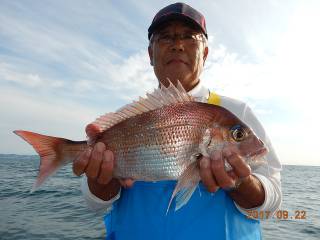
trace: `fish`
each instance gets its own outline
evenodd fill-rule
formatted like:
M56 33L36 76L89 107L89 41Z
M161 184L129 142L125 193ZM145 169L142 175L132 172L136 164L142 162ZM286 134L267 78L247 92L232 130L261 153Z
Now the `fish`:
M64 138L48 136L28 131L18 130L13 132L32 145L40 157L39 173L31 191L34 191L40 186L61 167L74 161L84 150L98 142L106 143L107 148L113 152L116 162L113 173L113 177L118 179L129 178L140 181L149 181L176 180L177 182L168 205L168 210L174 197L176 201L175 211L179 209L188 202L201 179L199 172L199 162L202 156L209 157L215 152L221 152L225 149L231 148L239 154L251 167L259 166L264 162L263 157L268 151L267 147L256 135L253 130L227 109L220 106L196 101L193 97L186 92L179 81L175 87L170 81L168 88L162 85L151 93L147 93L145 97L124 106L115 112L107 113L97 118L93 123L100 128L100 133L96 136L83 141L74 141ZM227 171L233 170L226 160L225 167Z

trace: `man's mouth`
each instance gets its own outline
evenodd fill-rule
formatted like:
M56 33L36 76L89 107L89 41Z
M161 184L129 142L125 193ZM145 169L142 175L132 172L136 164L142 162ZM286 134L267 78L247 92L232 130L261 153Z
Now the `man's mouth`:
M176 63L181 63L187 65L187 62L183 61L182 59L174 58L175 59L170 59L167 63L167 64Z

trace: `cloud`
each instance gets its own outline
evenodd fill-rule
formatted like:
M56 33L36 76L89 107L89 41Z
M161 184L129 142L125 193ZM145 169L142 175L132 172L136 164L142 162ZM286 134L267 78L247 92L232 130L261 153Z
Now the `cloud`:
M102 95L106 96L115 95L117 99L127 100L142 94L144 90L156 85L149 62L146 50L141 50L136 49L142 42L135 38L142 29L136 26L119 5L115 5L107 2L100 5L88 3L86 7L76 4L70 4L61 8L61 2L54 3L50 2L49 6L40 11L38 16L31 13L40 9L42 4L28 6L21 2L2 4L4 14L0 15L0 43L8 50L0 53L1 61L0 80L6 86L14 86L31 91L35 90L47 95L57 95L64 98L73 98L85 102L91 102L92 96ZM134 44L138 45L133 48L134 52L128 56L123 54ZM144 36L144 45L145 49L147 45L147 40ZM62 9L57 13L53 9ZM121 41L122 47L118 46ZM110 13L105 15L106 11Z
M84 136L84 126L99 115L118 108L157 86L157 82L148 60L146 31L155 12L170 2L109 2L67 1L42 1L36 4L14 1L4 1L0 7L0 56L1 112L3 117L0 126L0 138L9 140L0 145L0 152L32 153L32 148L28 148L9 132L20 127L48 134L80 139ZM308 1L308 3L268 1L256 4L210 1L188 1L188 3L203 12L206 17L209 35L212 36L209 41L210 51L202 78L207 85L219 93L246 101L255 111L270 135L284 162L299 162L303 155L315 160L315 153L308 150L310 145L314 148L320 133L316 126L320 117L317 104L314 100L317 95L317 83L319 78L318 59L320 52L318 43L320 34L317 25L319 18L316 10L316 2ZM289 151L294 146L294 151Z
M283 163L314 165L319 165L318 154L313 150L318 148L318 138L320 131L316 126L320 120L320 112L316 110L318 106L317 98L318 92L318 81L320 77L320 71L318 67L320 33L316 25L319 19L314 6L310 5L297 5L290 16L287 27L282 33L277 35L278 39L274 41L272 54L267 52L263 47L263 43L258 47L256 43L251 47L258 51L256 61L250 61L237 53L233 52L222 44L217 44L217 40L213 38L210 43L211 53L203 76L203 80L214 90L225 95L235 97L249 102L267 130Z
M0 93L1 97L0 102L1 119L0 128L0 139L7 139L0 144L0 153L32 153L31 147L26 144L24 144L11 132L14 130L20 129L38 132L44 134L64 137L73 139L80 140L85 138L84 128L86 124L94 120L95 117L99 114L97 110L86 107L65 99L53 98L43 98L35 94L23 92L16 89L5 88L1 88Z
M46 87L51 88L60 88L64 86L64 83L61 81L55 81L51 79L47 79L41 78L39 74L28 71L26 72L21 72L25 70L21 70L20 66L19 66L15 64L11 64L4 62L0 62L0 77L1 81L5 82L9 82L11 84L18 85L23 87L32 88Z

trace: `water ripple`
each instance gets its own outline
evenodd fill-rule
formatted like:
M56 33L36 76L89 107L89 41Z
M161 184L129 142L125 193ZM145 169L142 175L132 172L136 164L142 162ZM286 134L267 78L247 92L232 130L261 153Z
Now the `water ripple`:
M0 224L0 238L8 240L15 239L43 239L47 240L56 239L104 239L105 231L103 223L103 216L92 213L86 207L79 189L79 178L72 175L72 171L70 166L65 167L43 185L40 189L33 193L29 193L38 173L39 158L35 156L0 155L0 207L1 211ZM299 239L318 240L320 235L320 195L318 190L320 183L320 167L290 166L285 166L282 173L283 199L282 209L288 211L290 215L294 215L295 210L306 210L307 216L305 220L283 220L271 219L267 221L262 221L263 235L265 240Z

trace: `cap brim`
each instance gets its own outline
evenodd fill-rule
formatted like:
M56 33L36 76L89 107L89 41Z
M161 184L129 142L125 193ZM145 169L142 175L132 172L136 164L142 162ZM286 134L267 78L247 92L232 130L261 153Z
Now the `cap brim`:
M195 28L195 29L199 29L206 37L207 39L207 34L199 24L199 23L194 20L188 16L180 13L172 13L169 15L165 15L161 17L151 24L149 28L148 29L148 39L150 39L151 35L157 30L163 27L170 21L175 20L179 20L184 22L185 23L189 24Z

